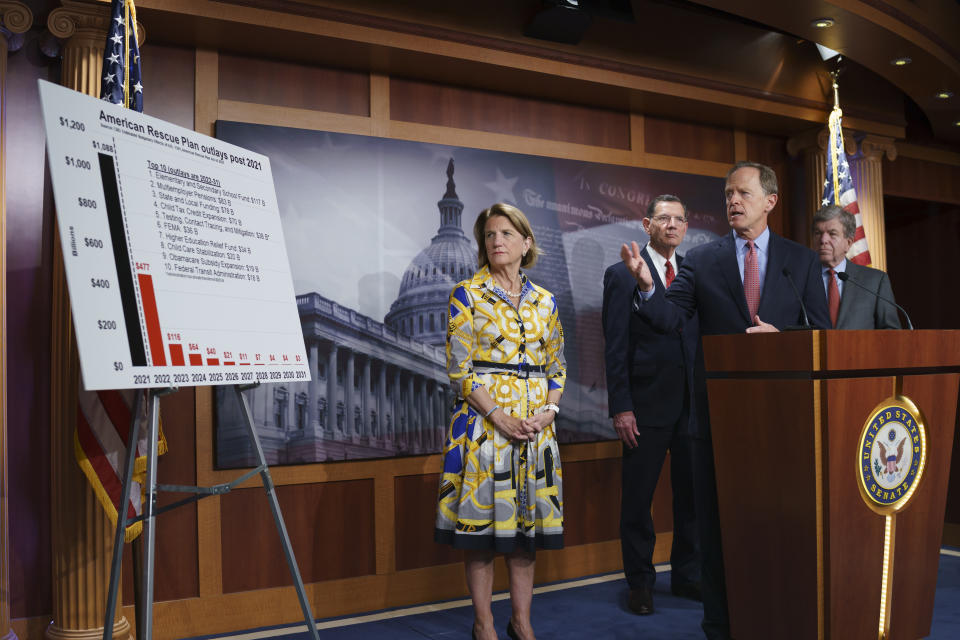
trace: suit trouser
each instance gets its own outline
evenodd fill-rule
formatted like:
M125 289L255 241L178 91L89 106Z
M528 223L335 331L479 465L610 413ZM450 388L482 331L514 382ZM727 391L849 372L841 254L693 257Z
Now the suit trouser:
M712 440L708 438L693 438L694 479L698 528L701 546L701 576L704 617L701 626L709 639L729 638L729 619L720 523L714 458Z
M654 494L667 451L671 452L671 482L673 494L673 543L671 552L672 584L678 586L700 580L699 552L694 497L691 437L679 434L678 427L655 428L638 426L637 448L630 449L624 445L622 460L622 488L620 530L624 571L630 588L652 587L657 576L652 561L656 538L651 509Z

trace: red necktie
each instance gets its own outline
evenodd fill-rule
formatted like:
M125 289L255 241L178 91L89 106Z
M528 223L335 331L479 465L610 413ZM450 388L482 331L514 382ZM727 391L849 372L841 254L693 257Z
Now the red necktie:
M829 268L828 273L830 277L828 285L828 303L829 311L832 327L836 329L839 308L840 304L840 294L835 271Z
M665 287L669 288L675 278L675 274L674 269L672 264L669 260L666 262L665 277Z
M756 249L753 240L748 240L747 245L748 251L744 260L744 280L743 282L745 295L750 315L751 323L757 314L760 298L760 285L759 266L756 253Z

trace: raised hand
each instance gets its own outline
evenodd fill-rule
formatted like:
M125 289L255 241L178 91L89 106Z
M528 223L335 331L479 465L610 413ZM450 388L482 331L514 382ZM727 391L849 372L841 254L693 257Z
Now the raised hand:
M620 253L622 261L636 280L641 291L647 292L653 290L654 286L654 282L648 266L641 255L639 245L633 240L628 247L627 243L622 245Z

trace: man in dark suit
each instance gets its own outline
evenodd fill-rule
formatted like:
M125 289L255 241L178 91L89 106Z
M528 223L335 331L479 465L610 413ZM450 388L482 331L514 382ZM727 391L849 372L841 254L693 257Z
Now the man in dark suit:
M855 264L845 258L855 239L856 221L853 215L836 205L826 205L815 214L813 221L814 248L818 251L822 267L822 275L832 327L838 329L900 329L901 325L895 306L883 300L895 301L889 279L883 271ZM837 274L845 271L849 279L845 282L838 279Z
M732 232L717 240L689 251L672 286L665 292L655 286L653 276L636 243L621 249L622 260L638 284L634 296L634 311L663 333L671 332L696 313L699 319L701 335L766 332L803 324L802 299L811 324L820 329L830 326L817 255L808 248L771 233L766 222L778 199L777 177L773 169L759 163L739 162L727 174L725 188L726 212ZM730 638L712 443L710 435L702 350L698 350L694 379L697 420L691 421L697 430L694 442L694 482L701 550L701 577L704 607L703 629L709 639ZM790 280L798 287L799 297L794 293ZM749 399L744 398L744 410L749 410Z
M671 552L671 591L680 596L700 600L698 547L696 529L689 422L693 359L698 341L696 319L665 335L657 332L631 309L636 280L621 261L605 270L602 321L605 343L605 362L609 409L616 433L623 443L620 529L623 567L630 590L628 605L633 612L643 616L654 612L652 589L657 575L652 562L656 536L651 513L652 500L668 449L671 455L671 480L673 495L673 542ZM683 259L675 252L688 230L686 208L675 195L660 195L649 204L642 224L650 239L641 254L653 276L655 286L662 290L671 285Z

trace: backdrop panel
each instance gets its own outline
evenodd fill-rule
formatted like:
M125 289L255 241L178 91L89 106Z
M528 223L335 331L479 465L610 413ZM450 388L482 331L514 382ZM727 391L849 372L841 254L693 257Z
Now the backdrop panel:
M270 157L313 382L261 386L251 396L256 425L271 465L432 453L442 448L451 396L445 372L446 310L450 289L477 269L472 226L478 212L497 201L515 204L528 215L544 255L528 276L557 295L565 335L568 378L559 421L561 443L614 438L607 414L601 325L602 279L605 268L618 260L621 242L648 240L640 222L649 201L662 192L678 195L688 206L691 224L680 253L725 233L721 178L381 138L221 121L217 123L217 137ZM217 393L217 466L223 469L252 463L238 412L229 395Z

